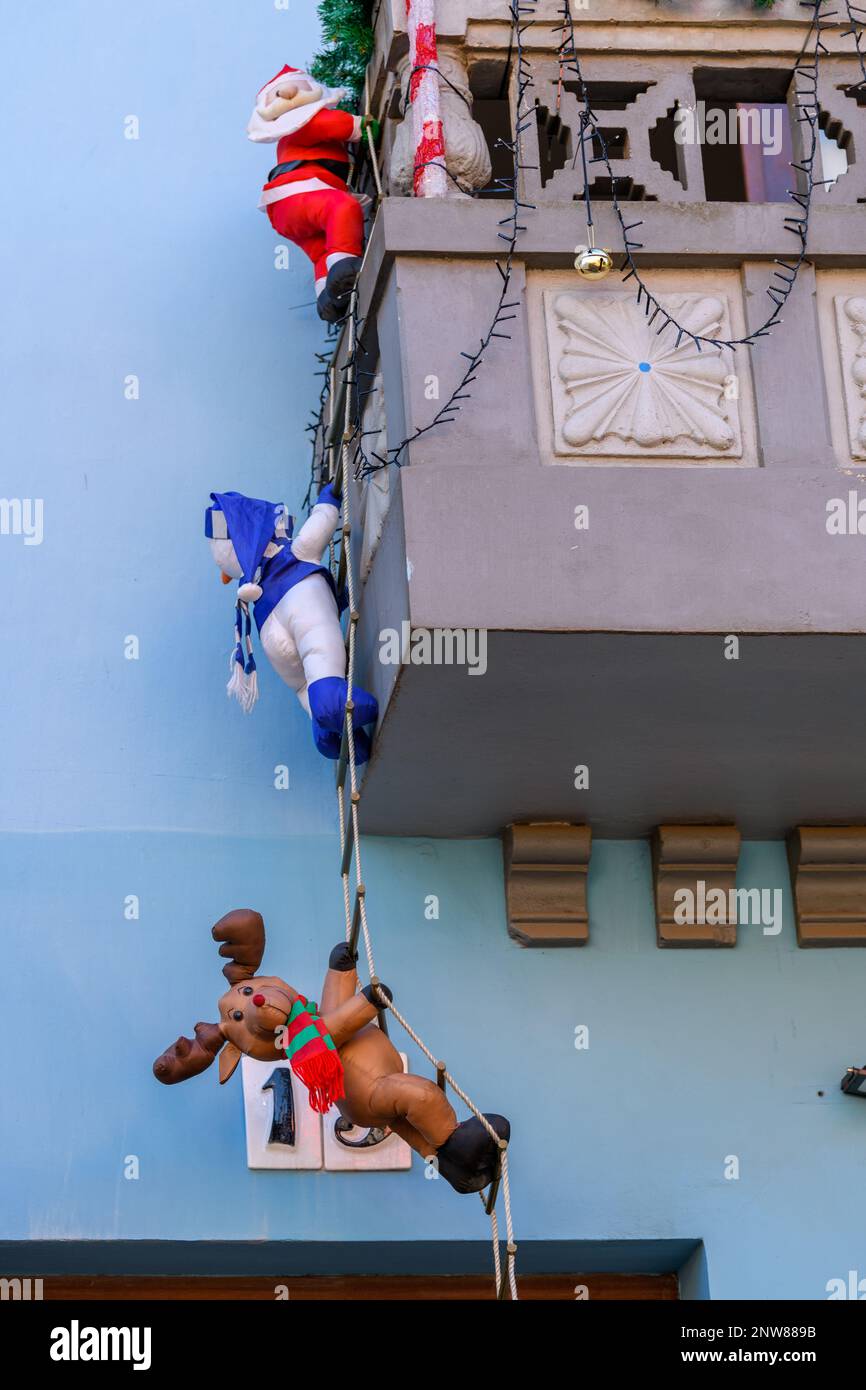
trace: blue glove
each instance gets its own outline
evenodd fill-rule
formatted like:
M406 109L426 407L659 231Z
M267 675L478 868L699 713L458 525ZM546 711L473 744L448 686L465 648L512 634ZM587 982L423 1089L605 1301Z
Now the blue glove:
M327 483L321 490L317 498L317 504L321 503L334 506L339 510L341 503L341 495L335 492L334 487L332 483Z

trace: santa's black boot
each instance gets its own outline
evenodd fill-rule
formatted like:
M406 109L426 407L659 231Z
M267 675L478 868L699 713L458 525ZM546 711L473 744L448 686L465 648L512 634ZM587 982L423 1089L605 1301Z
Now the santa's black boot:
M473 1117L459 1125L436 1153L438 1172L460 1193L478 1192L490 1184L495 1177L500 1150L479 1120ZM485 1114L485 1118L500 1138L507 1141L510 1137L510 1125L508 1120L497 1114Z
M349 299L361 265L361 257L346 256L332 265L328 272L326 282L317 300L317 308L320 318L327 322L336 323L346 316L349 306Z

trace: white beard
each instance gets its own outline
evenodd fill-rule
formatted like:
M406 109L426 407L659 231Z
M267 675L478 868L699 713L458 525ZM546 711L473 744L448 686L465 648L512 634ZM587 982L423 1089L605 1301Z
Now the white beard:
M260 115L259 108L267 106L275 97L278 88L294 81L302 85L314 81L303 74L288 73L269 83L259 94L247 127L248 138L255 143L275 143L285 136L293 134L307 124L322 109L334 109L350 95L347 88L334 89L318 84L321 88L321 97L316 101L301 105L270 121Z

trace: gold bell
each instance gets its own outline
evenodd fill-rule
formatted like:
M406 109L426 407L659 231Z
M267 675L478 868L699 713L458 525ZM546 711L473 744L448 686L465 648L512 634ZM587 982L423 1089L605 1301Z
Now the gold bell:
M574 263L575 270L584 278L591 280L599 280L608 275L613 268L613 259L610 253L604 248L579 246L575 248L576 252Z

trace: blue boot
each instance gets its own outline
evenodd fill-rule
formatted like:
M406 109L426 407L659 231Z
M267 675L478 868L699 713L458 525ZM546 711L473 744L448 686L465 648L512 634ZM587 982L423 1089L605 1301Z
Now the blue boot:
M313 735L318 749L325 757L338 758L345 713L348 688L346 680L338 677L326 677L311 683L308 688L308 696L313 725ZM353 729L355 733L356 760L359 764L369 759L372 742L361 726L375 722L378 716L378 706L376 698L356 685L353 689Z
M313 739L318 750L324 757L334 760L339 760L342 738L342 733L327 730L316 720L312 720ZM355 729L354 734L355 756L356 764L360 765L369 761L372 747L369 735L362 729Z
M345 678L327 677L318 680L309 685L307 693L312 717L326 730L342 732L348 688ZM357 728L376 721L378 714L378 705L375 697L356 685L353 690L353 727Z
M324 757L334 760L339 759L341 744L341 734L327 730L315 719L312 719L312 730L314 742L318 750Z

